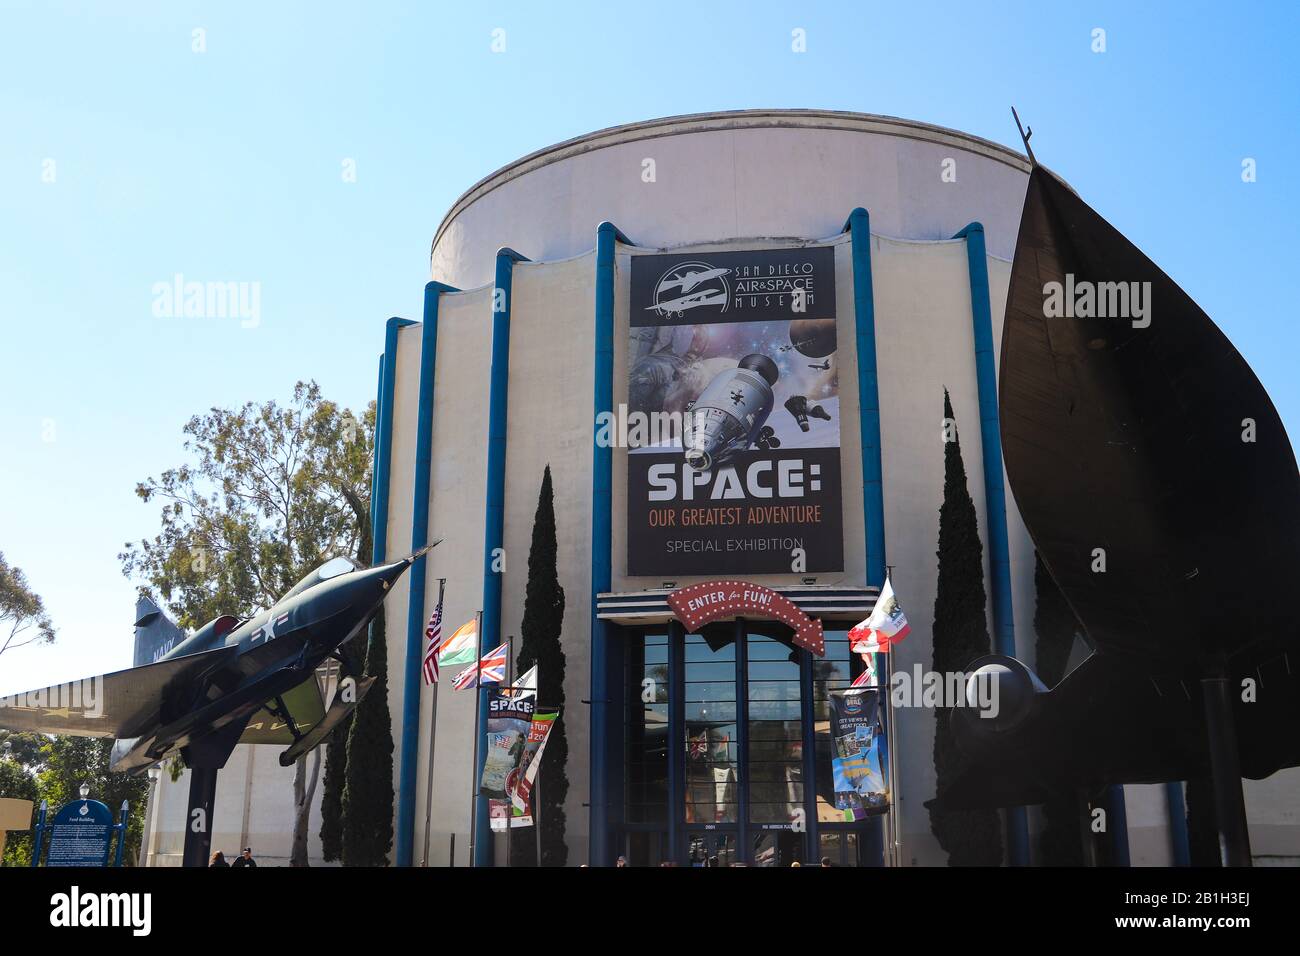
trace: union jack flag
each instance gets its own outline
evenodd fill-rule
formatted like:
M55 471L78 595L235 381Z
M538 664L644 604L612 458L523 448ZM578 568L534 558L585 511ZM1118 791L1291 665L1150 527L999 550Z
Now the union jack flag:
M438 652L441 639L441 624L443 613L441 594L439 601L433 612L426 629L426 635L429 643L423 662L423 670L426 685L436 684L439 680Z
M474 663L455 676L453 683L455 690L461 690L476 687L481 684L494 683L500 684L505 681L509 642L505 642L483 656L480 661Z

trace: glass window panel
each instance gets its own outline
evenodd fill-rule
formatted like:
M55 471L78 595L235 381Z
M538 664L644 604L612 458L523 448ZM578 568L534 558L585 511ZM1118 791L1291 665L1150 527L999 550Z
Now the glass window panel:
M731 624L707 629L707 635L686 635L685 642L685 760L686 822L698 824L732 823L737 822L740 778L737 725L736 678L736 647Z
M751 723L764 720L783 721L796 721L801 716L799 699L780 701L751 701L749 709Z
M786 661L755 661L751 659L748 668L748 674L750 681L762 681L766 680L798 682L800 677L800 669L797 663Z
M688 684L703 681L717 681L727 683L732 689L731 693L734 697L735 667L734 661L700 661L687 663L685 669L685 678Z
M667 768L667 728L670 694L667 663L668 635L631 632L627 636L626 660L627 664L625 747L625 795L627 820L637 823L660 823L666 821L668 805Z

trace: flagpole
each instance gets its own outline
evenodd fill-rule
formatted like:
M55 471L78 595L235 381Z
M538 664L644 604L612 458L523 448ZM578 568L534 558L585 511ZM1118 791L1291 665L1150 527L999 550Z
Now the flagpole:
M895 715L891 690L892 674L892 644L890 648L891 653L885 655L886 667L886 681L882 688L887 700L886 709L888 724L887 746L889 782L890 791L889 832L890 855L893 867L899 865L899 847L898 843L899 821L899 812L898 783L896 771L896 757L898 746ZM886 564L886 582L891 582L893 566Z
M507 785L506 792L506 868L512 867L512 862L513 808L513 802ZM513 688L514 678L513 636L508 636L507 641L506 680L506 687ZM515 696L512 690L511 697Z
M476 642L474 666L477 670L475 681L474 711L475 715L472 754L472 762L470 778L471 788L469 850L470 867L474 866L479 781L478 779L480 734L480 715L479 696L482 692L481 676L482 640L482 620L483 614L481 610L476 614Z
M535 836L536 868L542 868L541 801L541 767L539 762L534 784L529 793L532 805L528 808L532 813ZM540 689L540 677L539 679L539 691Z
M439 681L433 681L432 692L431 724L429 731L429 741L427 771L426 806L423 855L421 866L428 867L429 849L435 754L437 710ZM439 592L437 606L440 615L439 626L439 645L441 641L442 612L446 578L439 578ZM436 646L431 649L434 656L434 667L438 667L437 658L439 648ZM454 866L454 860L450 860L449 865Z

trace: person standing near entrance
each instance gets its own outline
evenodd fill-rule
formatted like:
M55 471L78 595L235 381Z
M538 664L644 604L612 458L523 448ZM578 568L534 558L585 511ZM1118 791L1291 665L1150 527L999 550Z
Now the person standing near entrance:
M258 863L252 858L251 852L251 848L246 847L240 856L231 864L231 868L245 868L247 867L256 868Z

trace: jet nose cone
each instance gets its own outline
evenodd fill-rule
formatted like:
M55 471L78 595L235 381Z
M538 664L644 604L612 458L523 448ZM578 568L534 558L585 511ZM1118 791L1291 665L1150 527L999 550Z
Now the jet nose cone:
M353 584L358 588L377 588L381 596L387 593L393 585L410 566L410 560L403 559L393 563L378 565L371 568L356 572Z
M387 596L393 585L408 568L410 562L404 559L397 562L356 570L327 582L318 588L307 592L307 602L312 608L311 619L318 620L349 609L359 614L369 613Z

